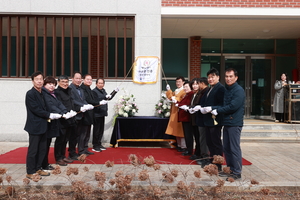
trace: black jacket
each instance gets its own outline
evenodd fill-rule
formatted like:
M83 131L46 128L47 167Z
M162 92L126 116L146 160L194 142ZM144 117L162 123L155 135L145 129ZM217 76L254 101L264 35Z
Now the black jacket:
M74 105L72 97L71 92L72 89L69 87L66 89L61 88L63 87L58 86L56 90L55 88L55 94L58 100L66 107L68 113L71 110L76 111L80 111L80 107ZM64 128L68 128L68 127L76 125L75 118L76 117L71 117L73 118L65 119L60 119L61 127Z
M26 93L25 102L27 113L27 118L24 130L31 134L37 135L46 133L48 124L47 121L50 115L50 111L47 111L43 96L44 96L43 92L41 93L38 91L33 87L31 87L33 88Z
M95 117L100 117L107 116L108 114L108 105L106 104L104 105L99 106L95 108L94 109L94 113ZM106 96L107 94L104 88L101 91L99 88L95 87L92 91L93 91L95 97L97 98L98 102L102 100L106 100Z
M44 93L44 97L46 106L48 111L51 113L57 113L62 115L66 113L67 111L66 107L55 97L51 94L50 93L47 89L43 87L42 89ZM60 132L61 125L60 123L60 119L55 119L57 120L51 120L48 125L47 138L51 138L59 136Z
M87 103L93 105L93 106L97 106L99 105L99 101L97 101L90 87L83 84L81 84L80 87L84 92L85 99ZM86 111L84 114L85 114L85 120L84 118L85 124L89 125L93 124L94 118L94 109Z

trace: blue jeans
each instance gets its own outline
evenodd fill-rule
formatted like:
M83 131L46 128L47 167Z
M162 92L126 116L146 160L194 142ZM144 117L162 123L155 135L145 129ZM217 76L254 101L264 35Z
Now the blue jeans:
M240 146L240 139L242 128L243 127L234 127L224 126L223 131L223 145L226 162L228 167L229 167L233 174L241 174L242 170L242 154Z

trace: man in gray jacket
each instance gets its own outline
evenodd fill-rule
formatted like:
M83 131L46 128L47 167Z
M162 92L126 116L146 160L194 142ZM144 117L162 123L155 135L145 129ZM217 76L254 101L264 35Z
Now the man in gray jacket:
M225 70L225 74L226 90L224 94L224 102L223 106L219 106L205 107L206 111L211 111L212 115L224 114L223 123L224 126L223 131L223 143L224 151L226 162L228 167L230 167L231 173L227 174L223 172L220 172L219 175L224 177L228 176L227 181L231 178L235 180L241 178L242 166L242 154L240 146L240 139L243 123L244 115L245 93L243 88L237 83L238 75L237 71L233 68L229 68Z

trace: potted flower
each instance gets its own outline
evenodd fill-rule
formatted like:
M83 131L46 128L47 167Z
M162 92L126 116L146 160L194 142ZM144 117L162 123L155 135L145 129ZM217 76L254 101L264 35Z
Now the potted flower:
M167 98L164 90L161 95L161 97L157 104L155 104L155 111L156 115L157 115L162 118L166 118L170 116L170 110L171 106L170 102Z
M126 94L126 91L125 94L122 96L120 96L117 102L114 106L114 110L115 110L116 117L131 117L135 115L138 111L138 108L136 103L135 102L135 98L133 94Z

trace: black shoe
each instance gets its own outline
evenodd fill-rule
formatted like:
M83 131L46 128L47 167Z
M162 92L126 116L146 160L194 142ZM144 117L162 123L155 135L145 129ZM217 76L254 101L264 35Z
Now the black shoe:
M96 152L100 152L103 151L99 148L93 148L92 151Z
M202 166L203 160L197 160L196 162L197 164Z
M102 150L102 151L107 149L101 145L100 146L100 150Z
M75 156L69 156L68 158L72 160L78 160L78 155L73 155Z
M192 155L192 157L191 155L189 159L191 160L195 160L200 158L200 157L196 155Z
M84 154L90 155L94 155L94 153L87 150L87 151L84 152Z
M180 152L185 152L187 150L184 148L178 148L177 151Z
M181 154L184 156L190 156L192 154L187 151L186 151Z
M226 178L226 181L230 181L228 179L231 178L235 180L240 179L241 178L241 174L235 174L231 173L228 178Z
M55 168L49 164L47 167L41 169L44 170L54 170Z
M203 168L207 165L211 164L211 161L209 160L203 160L201 164L202 169Z
M222 171L218 173L218 176L223 177L229 177L231 175L228 173L224 173L226 172Z

